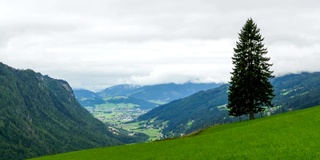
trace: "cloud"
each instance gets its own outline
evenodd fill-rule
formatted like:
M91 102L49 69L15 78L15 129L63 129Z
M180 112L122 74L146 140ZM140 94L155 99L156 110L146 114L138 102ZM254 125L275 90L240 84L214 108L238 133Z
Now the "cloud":
M225 70L225 66L217 64L173 64L167 65L160 65L155 68L151 73L147 75L138 76L132 75L130 81L135 84L145 85L147 84L168 83L172 82L177 83L181 83L192 82L198 83L221 82L226 82L228 79L228 74L226 73L216 74L220 72L218 71Z
M53 77L68 80L73 87L99 90L109 86L121 83L150 84L173 82L180 83L189 81L200 82L227 82L232 68L231 59L236 42L241 28L247 18L252 17L260 29L273 64L273 69L277 75L293 72L308 71L319 71L319 66L316 60L320 58L319 38L320 24L320 2L314 0L302 1L257 1L245 0L241 1L231 0L226 1L210 0L166 0L158 1L136 0L124 0L120 1L108 0L70 0L66 1L52 0L48 1L34 0L24 1L20 0L0 1L0 61L17 68L30 68Z
M280 44L279 44L272 46L272 49L269 49L270 57L272 58L271 61L273 64L273 71L274 69L276 75L283 75L289 73L297 73L305 71L313 72L320 71L320 65L318 62L319 58L320 60L320 55L319 53L320 49L320 45L318 44L311 46L306 46L302 47L300 46L296 46L292 44L284 43Z

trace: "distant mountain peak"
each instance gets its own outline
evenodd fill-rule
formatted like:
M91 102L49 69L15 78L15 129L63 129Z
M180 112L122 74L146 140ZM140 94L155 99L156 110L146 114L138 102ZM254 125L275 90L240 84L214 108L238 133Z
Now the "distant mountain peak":
M143 86L137 85L125 84L113 86L105 89L103 91L96 93L102 97L113 96L128 96L145 100L150 102L153 101L161 101L165 103L169 102L173 100L185 97L197 92L201 90L205 90L217 87L223 84L209 83L194 83L188 82L183 84L169 83L162 84L148 85Z

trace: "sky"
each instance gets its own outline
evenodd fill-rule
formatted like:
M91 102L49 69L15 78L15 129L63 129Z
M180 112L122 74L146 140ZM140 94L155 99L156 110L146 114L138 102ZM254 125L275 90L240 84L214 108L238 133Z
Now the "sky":
M314 0L284 0L280 1L270 0L174 0L72 0L65 1L59 0L0 0L0 62L4 63L18 69L31 69L53 78L66 80L74 88L83 88L96 91L118 84L126 84L147 85L164 83L207 82L228 82L231 77L233 49L238 39L238 33L248 18L252 18L257 24L261 34L265 38L264 43L268 50L267 56L271 58L272 68L276 76L292 73L320 71L320 1Z

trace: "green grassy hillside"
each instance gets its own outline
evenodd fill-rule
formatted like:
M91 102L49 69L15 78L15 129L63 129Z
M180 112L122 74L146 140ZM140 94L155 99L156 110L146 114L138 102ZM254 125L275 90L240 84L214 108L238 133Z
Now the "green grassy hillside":
M70 160L89 159L101 160L106 159L126 159L135 160L133 159L146 160L148 159L157 160L194 159L282 159L320 159L320 154L319 150L320 144L320 113L320 106L298 111L290 112L273 116L254 120L211 127L195 134L189 136L176 139L166 140L148 143L102 148L80 151L45 157L38 158L37 160L43 160L66 159Z

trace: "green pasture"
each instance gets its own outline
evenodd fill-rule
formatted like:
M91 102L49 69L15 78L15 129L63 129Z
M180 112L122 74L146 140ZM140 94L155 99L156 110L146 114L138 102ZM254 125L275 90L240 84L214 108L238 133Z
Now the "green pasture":
M164 101L158 100L153 100L149 102L155 103L159 105L163 105L167 103L169 103Z
M59 160L63 159L70 160L79 160L83 159L100 160L191 160L196 159L201 160L210 159L216 159L220 160L227 159L255 159L309 159L320 159L320 106L311 108L272 116L249 121L228 124L215 126L181 138L158 141L146 143L100 148L73 152L38 158L34 160Z
M161 134L159 129L151 128L147 128L142 125L139 125L139 122L134 122L132 123L125 123L121 125L122 129L124 129L128 131L138 132L146 134L150 136L150 137L149 141L153 141L159 138L160 134Z
M112 108L132 108L136 105L135 104L127 103L120 103L116 104L112 103L103 103L105 104L96 105L95 108L103 109Z

